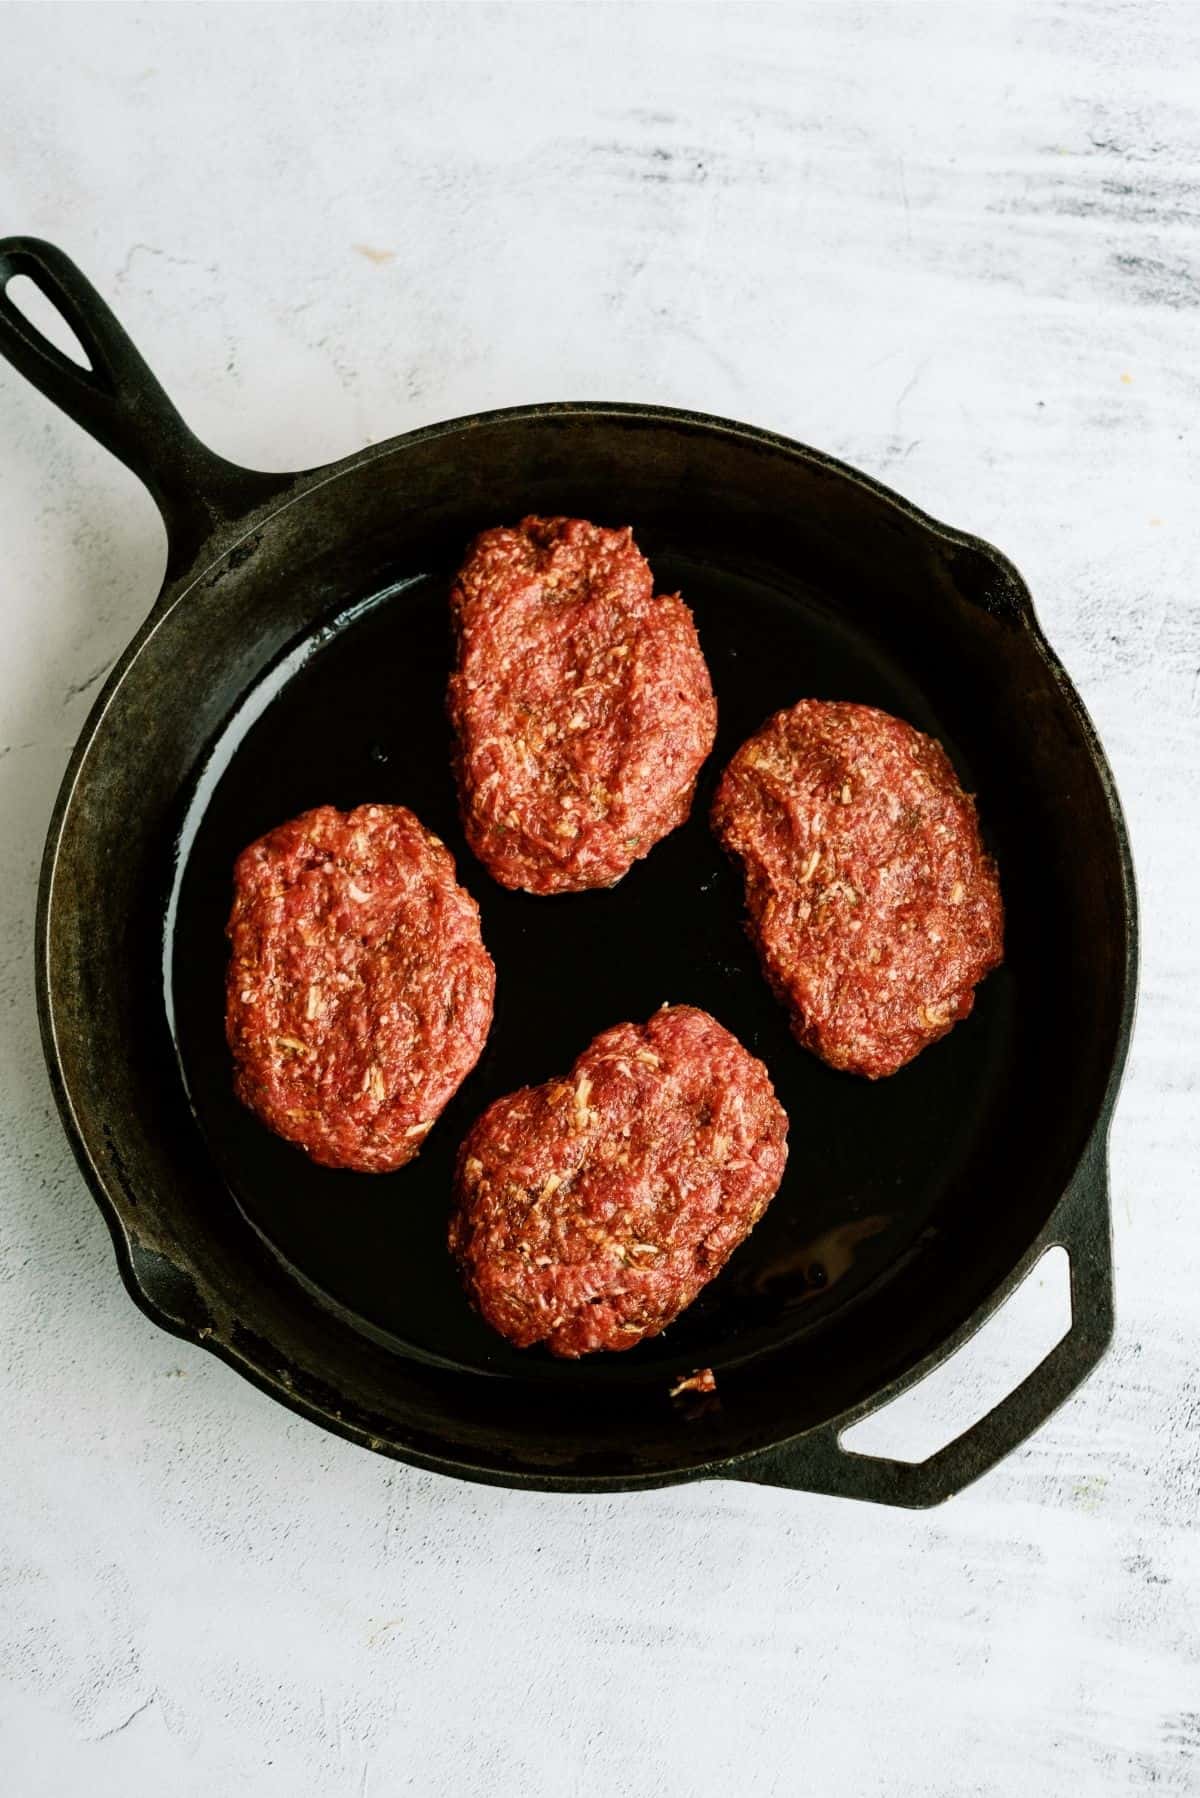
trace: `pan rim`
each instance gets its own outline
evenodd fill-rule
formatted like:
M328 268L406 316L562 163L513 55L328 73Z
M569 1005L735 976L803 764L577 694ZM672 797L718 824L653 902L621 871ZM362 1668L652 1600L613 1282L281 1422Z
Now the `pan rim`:
M317 492L369 465L424 443L511 423L604 420L628 421L631 426L676 427L735 440L819 468L882 501L941 542L983 556L1007 582L1019 620L1079 725L1100 780L1122 878L1121 909L1125 930L1120 1010L1108 1078L1097 1105L1085 1155L1107 1136L1131 1038L1137 998L1138 912L1132 850L1112 771L1086 706L1042 629L1028 588L1016 567L992 543L938 520L869 474L789 437L732 419L666 406L610 401L558 401L489 410L423 426L306 472L280 476L280 494L218 525L189 565L174 576L169 568L159 594L103 685L68 760L48 826L38 887L35 963L39 1027L52 1090L77 1162L109 1228L123 1282L138 1308L162 1329L209 1350L279 1402L340 1435L406 1462L461 1478L548 1491L611 1491L649 1488L728 1472L774 1447L796 1439L786 1434L752 1451L699 1462L681 1455L677 1464L651 1472L590 1476L500 1469L399 1446L320 1409L215 1335L175 1320L151 1297L138 1275L122 1209L92 1156L67 1078L56 1025L56 967L50 947L58 855L84 766L101 738L109 706L158 628L237 547ZM912 1384L949 1355L1000 1306L1038 1246L1036 1241L1011 1274L962 1325L904 1375L900 1389ZM890 1395L882 1390L865 1409L873 1409Z

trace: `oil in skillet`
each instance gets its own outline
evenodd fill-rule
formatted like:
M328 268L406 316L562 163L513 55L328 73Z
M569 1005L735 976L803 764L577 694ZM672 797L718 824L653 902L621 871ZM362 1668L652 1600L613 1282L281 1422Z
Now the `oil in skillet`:
M784 1255L778 1255L749 1283L755 1292L765 1295L782 1287L802 1300L815 1297L843 1279L853 1267L860 1244L883 1233L892 1221L888 1215L876 1214L833 1226Z

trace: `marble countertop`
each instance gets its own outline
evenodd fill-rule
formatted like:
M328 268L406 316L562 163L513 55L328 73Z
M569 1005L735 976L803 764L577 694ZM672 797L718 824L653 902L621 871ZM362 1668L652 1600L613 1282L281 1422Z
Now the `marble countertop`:
M1199 11L1186 4L900 4L6 7L0 15L1 225L60 242L108 296L201 436L234 460L270 468L314 465L411 426L480 408L557 397L641 398L745 418L840 455L1013 556L1102 733L1130 821L1144 916L1140 1017L1111 1145L1119 1323L1114 1348L1084 1389L1022 1450L944 1509L913 1515L717 1482L622 1498L550 1497L474 1488L383 1462L290 1416L210 1357L156 1332L130 1304L56 1118L36 1039L31 944L36 865L54 792L97 685L151 602L165 553L154 505L132 477L14 375L0 367L0 514L7 640L0 666L0 800L6 871L0 895L0 1736L12 1798L255 1793L256 1798L547 1798L821 1794L819 1798L1113 1798L1200 1790L1200 1229L1197 1064L1200 1006L1200 522ZM946 1437L1021 1370L1063 1303L1058 1270L1047 1268L999 1331L890 1428Z

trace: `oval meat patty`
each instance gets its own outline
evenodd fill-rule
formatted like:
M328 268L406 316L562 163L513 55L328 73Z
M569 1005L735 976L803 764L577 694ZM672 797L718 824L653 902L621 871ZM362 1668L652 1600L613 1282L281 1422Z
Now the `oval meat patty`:
M375 1173L395 1170L416 1155L430 1127L476 1062L490 1029L495 975L481 938L477 904L456 881L453 858L404 806L366 805L346 813L319 807L269 832L239 855L234 872L235 898L227 930L233 949L227 979L226 1035L235 1061L237 1094L270 1128L325 1165Z
M690 611L678 596L654 596L651 572L627 529L609 531L579 519L526 517L518 527L487 530L475 542L451 592L459 655L449 688L449 711L457 736L456 766L465 831L472 849L500 885L545 894L610 886L688 815L697 774L713 744L717 717L712 687Z
M565 1078L501 1098L478 1119L459 1151L450 1244L472 1301L488 1323L519 1348L543 1342L558 1356L575 1357L601 1349L626 1349L664 1329L717 1273L756 1223L779 1186L786 1159L787 1120L764 1066L706 1012L681 1005L662 1009L646 1025L621 1024L596 1037Z
M718 787L711 816L717 836L744 867L749 923L767 978L789 1012L797 1039L830 1065L873 1078L892 1074L971 1012L975 985L1002 960L1003 912L995 865L983 850L973 800L963 792L942 746L895 717L867 706L807 699L775 715L734 755Z

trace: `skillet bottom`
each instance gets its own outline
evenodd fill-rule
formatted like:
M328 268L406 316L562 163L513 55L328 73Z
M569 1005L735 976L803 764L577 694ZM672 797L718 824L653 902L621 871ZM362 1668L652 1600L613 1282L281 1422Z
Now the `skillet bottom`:
M741 882L706 827L713 786L732 750L774 710L803 695L860 700L894 712L944 741L969 792L981 777L907 666L855 629L830 595L714 562L690 560L645 536L659 591L680 590L693 609L718 696L719 734L690 819L611 891L545 899L501 891L468 853L457 818L443 700L450 657L446 607L449 568L400 580L358 602L286 653L227 723L189 797L165 949L168 1006L188 1097L222 1176L244 1214L296 1277L374 1339L403 1355L492 1376L610 1385L654 1383L701 1364L726 1368L823 1329L938 1239L945 1215L985 1201L1021 1072L1015 1046L1020 967L1004 967L981 987L973 1015L894 1078L874 1084L829 1071L794 1044L743 931ZM512 1351L475 1317L459 1287L444 1243L454 1149L471 1121L495 1096L563 1071L596 1032L622 1019L642 1020L665 1001L705 1007L766 1061L791 1122L789 1167L774 1205L719 1278L665 1335L627 1353L564 1366L539 1351ZM223 1027L224 930L234 857L245 844L284 819L322 802L345 808L367 801L407 804L446 841L481 908L484 939L499 969L495 1025L483 1057L413 1164L393 1175L370 1177L321 1169L265 1131L233 1098ZM981 790L980 811L987 835L990 797Z

